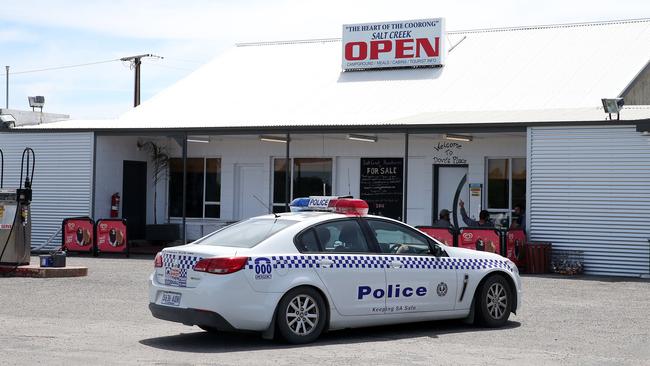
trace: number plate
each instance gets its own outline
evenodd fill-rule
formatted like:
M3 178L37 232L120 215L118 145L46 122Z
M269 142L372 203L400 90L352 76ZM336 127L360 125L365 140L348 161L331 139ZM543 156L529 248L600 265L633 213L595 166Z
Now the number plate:
M161 298L160 303L163 305L178 306L180 305L181 295L180 293L168 292L163 292Z

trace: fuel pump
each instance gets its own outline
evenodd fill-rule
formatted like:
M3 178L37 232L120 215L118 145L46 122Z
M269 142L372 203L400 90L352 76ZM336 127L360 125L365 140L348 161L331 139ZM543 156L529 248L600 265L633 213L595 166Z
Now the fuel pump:
M32 197L32 188L35 160L35 155L33 150L29 147L24 149L22 156L21 165L19 188L4 188L2 184L4 167L4 155L0 153L2 160L0 167L0 243L2 250L0 253L0 264L17 266L22 265L29 264L31 251L31 215L30 208Z

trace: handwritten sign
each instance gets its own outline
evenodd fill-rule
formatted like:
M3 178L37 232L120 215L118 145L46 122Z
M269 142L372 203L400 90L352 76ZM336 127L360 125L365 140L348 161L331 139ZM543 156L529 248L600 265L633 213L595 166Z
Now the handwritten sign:
M449 165L462 164L467 164L467 160L460 156L462 152L463 146L462 144L456 142L440 141L433 146L434 152L433 160L435 164L445 164Z
M402 215L403 195L403 158L361 158L360 191L360 198L368 202L370 214L388 217L400 220Z

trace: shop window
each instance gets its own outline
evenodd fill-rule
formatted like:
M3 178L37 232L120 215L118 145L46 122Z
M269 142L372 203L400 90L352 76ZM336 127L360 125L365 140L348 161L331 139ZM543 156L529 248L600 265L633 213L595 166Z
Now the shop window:
M524 205L526 197L526 158L499 158L495 159L489 158L487 161L487 206L489 210L497 210L507 211L511 210L513 206L520 204Z
M487 194L488 208L493 209L507 209L509 206L509 159L488 159L488 172L487 183L488 189Z
M187 158L186 217L195 218L220 218L221 179L221 158ZM183 164L183 160L179 158L170 158L169 163L170 178L169 185L169 216L174 217L182 217Z
M290 194L289 201L297 197L306 197L316 195L332 195L332 159L328 158L294 158L290 160ZM273 163L274 167L273 180L273 212L285 212L286 190L286 178L287 172L286 159L282 158L276 158Z

